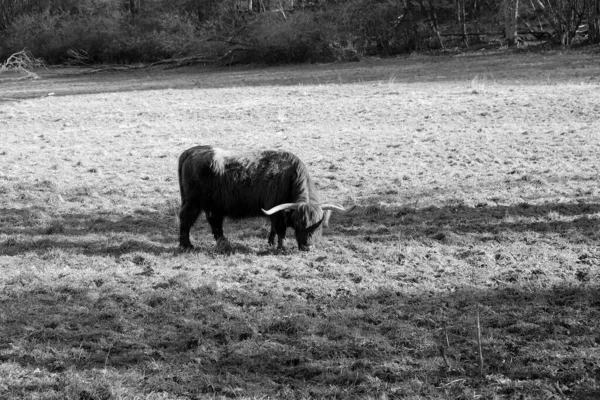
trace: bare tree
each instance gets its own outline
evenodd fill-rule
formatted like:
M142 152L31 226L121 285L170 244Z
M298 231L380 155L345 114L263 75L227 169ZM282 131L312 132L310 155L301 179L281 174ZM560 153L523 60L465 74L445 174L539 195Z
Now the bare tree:
M518 16L519 0L504 0L503 4L504 20L504 31L508 46L515 46L517 38L517 22Z
M586 0L587 10L588 36L589 43L595 44L600 43L600 0Z
M440 48L444 49L444 45L440 33L438 20L436 11L436 7L435 0L431 0L427 1L427 8L424 1L425 0L419 0L419 2L422 12L427 15L432 29L437 39Z
M462 36L462 40L467 47L469 45L468 40L468 35L466 21L466 0L455 0L456 11L457 17L457 22L461 28Z
M549 12L553 27L558 36L563 47L570 47L574 38L576 37L579 27L586 16L586 10L589 0L543 0L543 2Z

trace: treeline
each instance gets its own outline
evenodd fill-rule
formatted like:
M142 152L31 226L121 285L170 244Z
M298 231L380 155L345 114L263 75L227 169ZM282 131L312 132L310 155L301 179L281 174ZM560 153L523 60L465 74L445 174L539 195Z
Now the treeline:
M389 55L420 50L478 46L494 41L501 44L516 45L525 41L541 41L565 47L578 43L600 44L600 0L259 0L0 0L0 60L25 48L35 56L51 64L132 63L171 59L204 61L226 64L241 62L283 63L358 59L363 55Z

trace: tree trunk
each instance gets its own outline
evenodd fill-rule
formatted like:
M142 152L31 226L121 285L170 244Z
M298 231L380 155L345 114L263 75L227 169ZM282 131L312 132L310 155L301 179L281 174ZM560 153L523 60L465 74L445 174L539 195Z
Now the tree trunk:
M429 0L428 2L429 8L426 7L423 0L418 0L422 11L427 16L433 31L436 36L438 42L439 48L444 49L444 45L441 37L439 27L436 10L435 9L435 5L434 0Z
M564 4L563 18L562 18L565 23L565 28L563 44L564 47L570 47L577 34L578 29L583 20L586 16L587 3L573 0Z
M459 0L460 10L460 17L461 21L463 38L462 38L464 43L467 47L469 46L468 39L468 35L466 23L465 0Z
M457 19L456 21L459 26L461 23L461 19L460 4L462 0L454 0L454 4L456 11L456 15Z
M588 40L590 44L596 44L600 43L600 0L587 0L587 11L588 33Z
M468 41L468 37L466 23L465 0L456 0L455 4L456 8L457 22L460 27L462 34L462 39L464 43L467 47L469 46Z
M431 19L432 21L433 28L437 38L440 48L444 49L444 45L440 34L439 25L434 3L430 2Z
M505 35L509 47L516 46L517 30L518 24L517 24L519 0L504 0L504 13Z

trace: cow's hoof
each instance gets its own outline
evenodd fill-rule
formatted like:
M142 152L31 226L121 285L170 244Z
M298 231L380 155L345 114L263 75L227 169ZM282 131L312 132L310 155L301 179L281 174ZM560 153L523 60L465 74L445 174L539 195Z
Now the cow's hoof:
M233 251L233 247L229 241L225 238L221 238L217 240L216 249L216 251L223 254L228 254L232 252Z
M178 248L182 251L192 251L194 248L194 246L190 244L180 244Z

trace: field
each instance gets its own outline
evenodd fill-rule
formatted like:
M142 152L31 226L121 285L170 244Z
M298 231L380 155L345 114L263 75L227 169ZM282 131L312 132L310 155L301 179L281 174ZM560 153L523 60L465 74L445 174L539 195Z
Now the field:
M0 75L0 399L193 399L216 398L271 399L600 399L600 53L558 53L474 54L463 56L417 56L357 63L266 68L144 70L83 75L68 69L39 70L40 80L16 80L17 76ZM225 222L225 233L234 248L229 252L216 247L203 216L192 230L193 253L177 251L179 197L176 170L178 154L196 144L291 150L305 161L326 201L357 208L348 215L334 214L316 251L298 252L290 229L285 251L267 246L268 222L261 218Z

